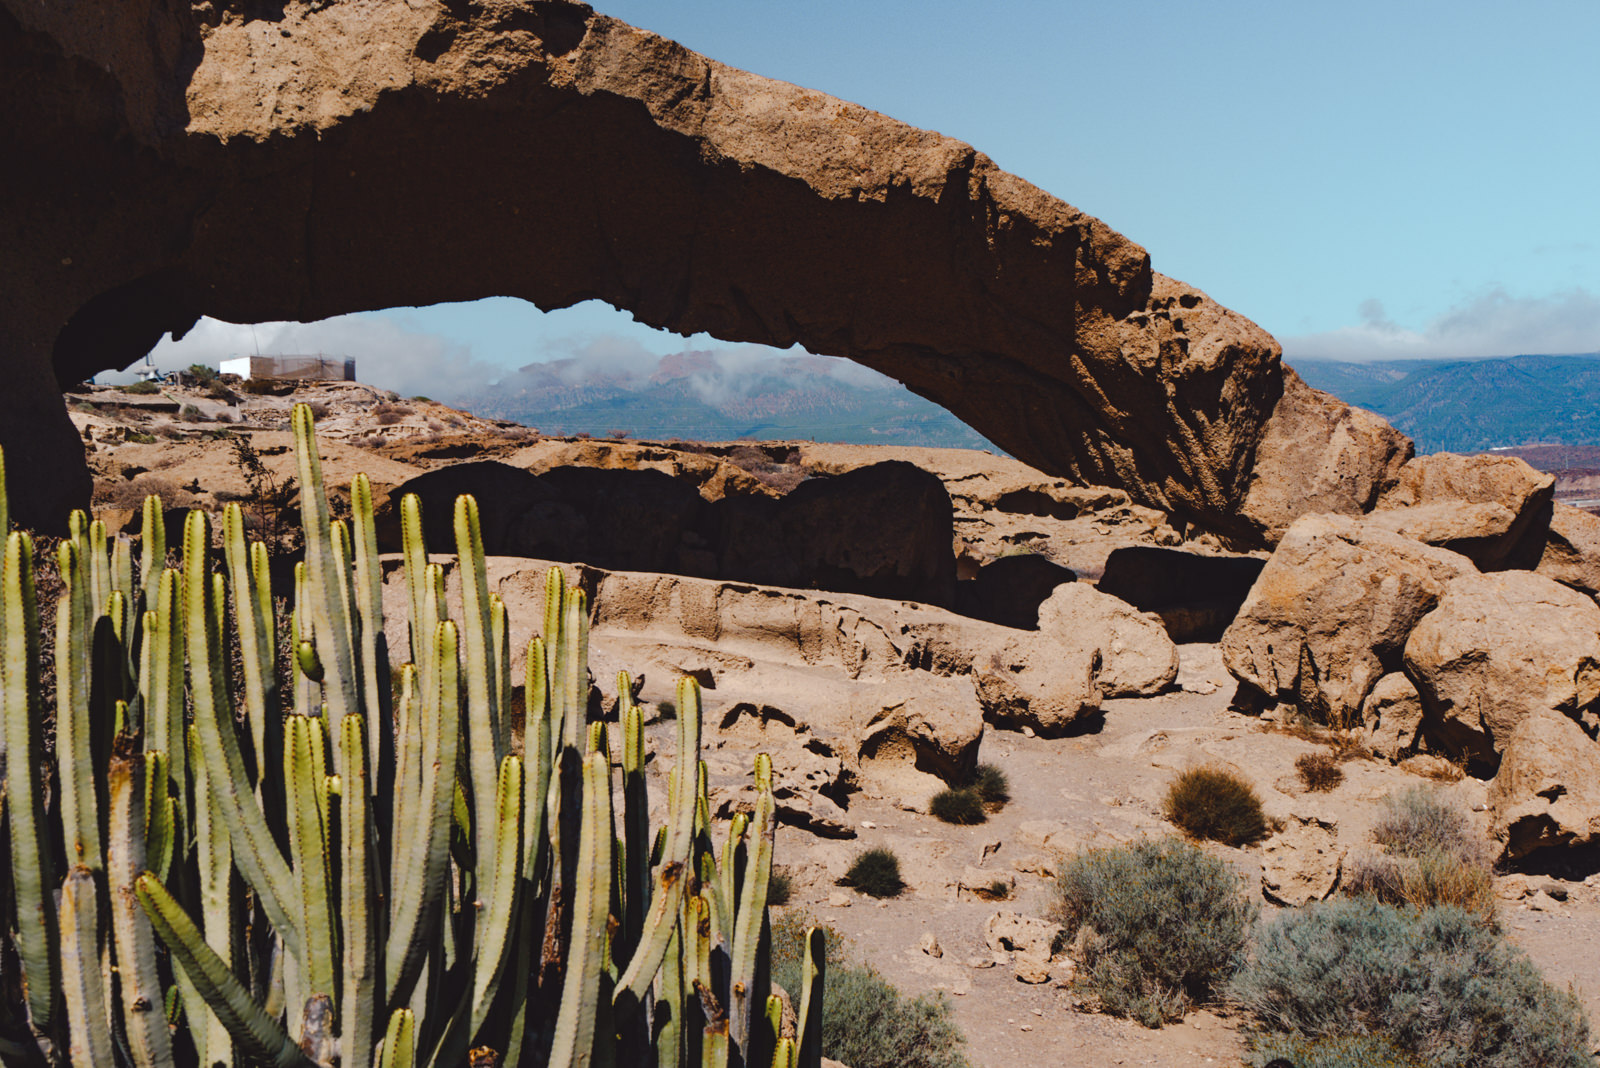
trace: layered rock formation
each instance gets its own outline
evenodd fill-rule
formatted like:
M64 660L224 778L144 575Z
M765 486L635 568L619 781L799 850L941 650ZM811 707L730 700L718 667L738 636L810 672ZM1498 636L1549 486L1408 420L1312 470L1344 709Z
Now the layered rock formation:
M0 264L0 359L10 374L0 413L20 519L49 524L88 488L53 385L137 360L167 331L182 335L202 314L233 321L312 319L366 309L513 294L552 309L597 296L657 327L850 357L883 371L953 411L1011 453L1054 475L1126 488L1136 500L1247 541L1267 541L1305 507L1298 490L1316 472L1318 509L1349 512L1369 507L1405 439L1291 378L1288 405L1278 346L1264 331L1189 286L1154 273L1142 247L1004 170L969 146L819 93L738 71L566 0L489 0L475 5L286 2L266 16L250 5L153 0L47 5L0 0L0 88L10 164L0 172L0 214L7 238Z

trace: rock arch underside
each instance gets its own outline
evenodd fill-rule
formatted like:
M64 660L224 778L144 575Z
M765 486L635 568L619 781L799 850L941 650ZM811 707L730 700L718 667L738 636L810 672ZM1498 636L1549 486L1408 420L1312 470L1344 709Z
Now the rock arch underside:
M235 322L317 319L354 311L510 294L549 310L598 297L656 327L847 357L886 373L951 411L1018 458L1055 475L1125 488L1138 500L1245 545L1270 544L1301 511L1365 512L1410 453L1410 442L1380 420L1302 385L1267 332L1187 285L1153 272L1147 252L1106 225L999 168L971 146L813 91L723 66L660 37L562 0L275 2L96 0L50 4L0 0L0 68L8 165L0 170L0 353L10 381L0 396L0 430L18 519L45 527L88 499L89 480L59 387L141 358L165 332L181 335L203 314Z

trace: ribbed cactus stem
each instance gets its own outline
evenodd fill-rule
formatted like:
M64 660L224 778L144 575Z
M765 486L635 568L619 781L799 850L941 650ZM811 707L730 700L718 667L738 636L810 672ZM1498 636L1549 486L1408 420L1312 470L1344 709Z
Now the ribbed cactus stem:
M602 967L604 962L614 830L609 787L609 760L598 752L584 759L582 791L583 814L580 832L570 952L551 1057L550 1068L563 1068L587 1064L594 1036Z
M58 563L63 589L56 607L56 679L57 699L56 732L61 794L61 813L69 866L84 865L100 870L105 865L100 843L97 788L91 736L92 724L90 704L89 637L92 621L83 562L76 541L62 541L58 551Z
M112 1038L108 1026L107 999L100 959L98 928L100 904L96 873L86 866L78 865L70 869L63 888L60 905L61 941L63 972L62 986L68 1023L70 1061L73 1068L90 1068L114 1063Z
M16 901L16 946L22 963L29 1015L34 1027L45 1032L51 1029L59 987L57 921L51 898L56 884L38 767L42 749L42 711L39 690L39 625L34 594L32 541L26 533L12 532L7 538L3 572L4 625L0 633L0 672L3 676L4 720L11 874Z
M827 954L826 934L821 928L811 927L806 930L801 977L802 985L796 1035L798 1042L798 1068L821 1068L821 1054Z
M340 1024L343 1059L355 1065L371 1064L380 1011L381 979L378 973L378 912L380 905L374 883L369 771L365 747L366 731L362 715L349 715L340 727L343 768L339 826L341 953L343 967Z
M167 1023L155 1007L163 1003L162 982L158 971L154 933L133 892L134 881L148 867L146 763L129 735L118 737L110 761L109 772L108 871L113 939L119 973L122 1028L136 1068L171 1068L172 1052ZM165 768L157 767L164 791ZM158 799L165 810L166 797Z

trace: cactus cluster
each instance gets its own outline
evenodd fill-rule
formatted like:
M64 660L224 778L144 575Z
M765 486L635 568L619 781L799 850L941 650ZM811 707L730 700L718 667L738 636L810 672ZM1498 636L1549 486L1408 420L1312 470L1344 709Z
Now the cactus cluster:
M776 825L770 760L757 757L755 810L734 817L719 848L712 840L696 683L681 681L664 825L652 828L645 779L644 714L624 673L614 722L590 717L586 595L549 572L542 632L529 642L521 694L513 687L507 608L488 588L475 500L462 496L454 508L459 616L451 619L443 566L426 555L418 499L401 502L408 662L390 671L371 488L363 475L352 484L350 524L330 516L308 407L293 412L306 552L296 569L288 654L281 661L266 547L249 541L238 505L223 512L219 562L206 514L187 515L180 568L168 568L160 501L146 500L137 569L132 544L76 513L57 556L63 591L56 606L54 717L44 709L32 539L7 523L0 463L0 714L0 827L10 859L0 874L0 1063L10 1065L383 1065L690 1065L795 1068L820 1064L822 935L809 936L795 1031L781 1033L781 1001L771 993L766 899Z

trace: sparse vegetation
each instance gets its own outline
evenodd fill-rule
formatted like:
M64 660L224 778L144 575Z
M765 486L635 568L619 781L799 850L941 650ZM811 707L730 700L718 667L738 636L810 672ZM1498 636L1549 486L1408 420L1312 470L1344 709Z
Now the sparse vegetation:
M985 822L987 815L982 798L975 789L970 788L944 789L931 797L928 812L943 822L960 825L973 825Z
M1573 1068L1588 1064L1588 1028L1577 995L1550 987L1525 955L1476 916L1450 905L1416 911L1394 907L1369 898L1341 898L1289 912L1259 932L1255 954L1232 982L1232 994L1268 1031L1303 1041L1347 1036L1380 1035L1429 1066L1445 1068Z
M178 415L179 421L187 423L196 423L207 420L198 407L188 404L183 404L180 408Z
M171 480L157 475L143 474L131 480L113 484L106 488L102 499L106 506L116 509L135 510L141 508L146 496L157 496L165 509L187 509L194 504L195 499L192 493L184 489Z
M1258 1038L1254 1043L1248 1063L1253 1068L1270 1068L1288 1063L1292 1068L1426 1068L1424 1062L1402 1051L1386 1038L1374 1035L1341 1036L1309 1039L1303 1037L1274 1034Z
M1323 792L1330 791L1342 783L1344 774L1334 756L1325 752L1302 754L1295 762L1296 771L1307 790L1315 792Z
M1436 791L1423 787L1413 787L1397 794L1393 793L1384 798L1384 813L1373 826L1372 837L1396 856L1419 857L1432 853L1449 853L1467 860L1481 860L1484 852L1483 842L1473 831L1465 814L1442 798Z
M1080 984L1109 1012L1130 1017L1151 1028L1181 1017L1190 1006L1210 1000L1231 974L1256 914L1256 906L1245 897L1241 878L1224 863L1179 838L1143 839L1127 846L1088 850L1071 857L1060 872L1053 916L1076 942Z
M320 420L328 416L330 410L326 402L318 401L311 401L306 403L314 419Z
M979 764L973 778L971 786L986 805L1003 806L1011 799L1009 778L1004 771L994 764Z
M1345 893L1352 896L1364 896L1392 905L1404 905L1419 909L1440 905L1454 905L1491 922L1497 913L1491 871L1486 863L1473 863L1447 852L1430 852L1417 857L1365 856L1354 858L1347 866L1344 882Z
M1265 836L1270 830L1259 799L1250 783L1233 770L1217 766L1201 766L1181 772L1170 786L1164 804L1165 816L1192 838L1217 841L1232 846L1248 844Z
M965 1053L966 1040L954 1020L953 1006L944 995L908 998L870 966L857 963L846 954L846 942L836 930L823 927L827 948L827 975L824 989L822 1055L857 1068L970 1068ZM805 931L816 922L802 913L789 912L772 920L772 979L795 997L800 989Z
M120 391L128 394L139 395L153 395L160 392L160 386L155 380L142 380L119 386Z
M869 896L880 899L898 896L905 889L897 856L887 848L878 847L863 851L856 856L841 883Z
M203 386L212 383L217 377L217 370L206 365L196 363L191 365L187 368L187 372L199 384Z

